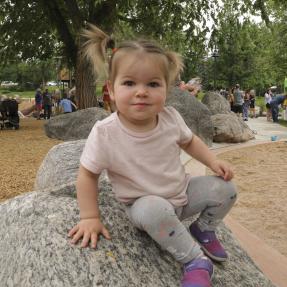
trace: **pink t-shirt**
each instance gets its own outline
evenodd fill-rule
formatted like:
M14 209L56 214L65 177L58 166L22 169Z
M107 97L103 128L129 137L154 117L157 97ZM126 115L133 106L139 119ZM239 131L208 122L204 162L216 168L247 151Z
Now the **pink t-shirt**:
M153 130L146 132L135 132L127 129L120 121L116 112L103 120L97 122L91 131L82 154L80 161L83 166L90 171L96 174L100 174L102 170L106 169L114 190L116 196L119 201L128 204L134 202L137 198L148 195L156 195L165 198L176 207L185 205L187 201L186 191L190 176L186 174L180 159L180 155L181 149L179 145L189 142L192 138L192 133L178 112L173 107L165 107L163 111L158 115L158 124Z

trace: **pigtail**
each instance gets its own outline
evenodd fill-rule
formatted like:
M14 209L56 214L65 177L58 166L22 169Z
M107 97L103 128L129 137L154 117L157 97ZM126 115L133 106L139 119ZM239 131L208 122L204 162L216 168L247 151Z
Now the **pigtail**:
M169 79L170 83L168 84L172 85L178 78L181 72L183 71L184 67L184 66L181 55L175 52L169 51L168 50L165 54L168 60L169 66Z
M82 33L82 37L87 40L83 43L81 52L83 57L87 59L91 62L95 75L102 75L106 78L108 73L107 64L107 48L114 48L114 41L105 33L94 25L88 23L89 29L84 29Z

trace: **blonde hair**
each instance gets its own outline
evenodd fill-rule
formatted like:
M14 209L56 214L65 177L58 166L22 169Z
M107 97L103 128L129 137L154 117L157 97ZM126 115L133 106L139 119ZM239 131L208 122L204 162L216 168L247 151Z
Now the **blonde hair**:
M113 39L98 28L91 24L89 24L90 30L85 29L81 35L88 40L82 45L83 56L87 58L91 62L96 75L106 75L113 84L117 71L117 65L119 60L124 55L131 52L145 53L157 55L159 59L162 57L164 77L168 86L171 86L177 78L180 73L183 69L183 63L180 55L171 51L166 51L157 44L155 42L143 39L131 41L125 41L119 44L117 48L115 48ZM110 58L108 60L107 51L108 48L114 48ZM106 63L108 63L108 68L106 64Z

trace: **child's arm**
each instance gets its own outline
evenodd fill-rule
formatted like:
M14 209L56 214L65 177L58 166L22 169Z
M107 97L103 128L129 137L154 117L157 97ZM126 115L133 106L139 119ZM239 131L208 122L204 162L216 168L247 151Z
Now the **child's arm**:
M202 142L200 138L193 134L192 140L189 143L182 147L185 151L187 153L197 160L199 161L208 167L214 172L225 180L228 181L232 179L233 177L233 172L229 164L224 161L220 160L217 159L214 153L211 152L204 142Z
M77 197L80 210L80 222L69 231L68 236L72 238L71 242L74 244L78 242L83 237L81 247L87 247L90 241L92 248L96 248L99 234L103 234L106 239L111 239L108 231L102 223L100 217L100 213L98 205L98 181L99 175L94 174L86 169L80 165L79 173L77 180Z

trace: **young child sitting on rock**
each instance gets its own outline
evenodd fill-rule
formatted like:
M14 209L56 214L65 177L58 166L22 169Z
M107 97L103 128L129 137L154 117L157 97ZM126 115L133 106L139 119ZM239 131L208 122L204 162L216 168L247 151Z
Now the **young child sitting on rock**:
M98 180L101 172L106 169L117 199L125 205L127 213L132 223L138 228L145 231L164 249L170 252L177 261L183 264L183 275L181 286L188 287L211 286L213 266L208 256L215 261L225 261L228 256L216 237L215 229L236 201L236 190L232 182L233 172L227 163L217 159L209 149L186 125L179 113L173 107L165 107L166 98L175 78L182 69L182 59L175 53L164 50L152 42L144 40L123 42L114 51L109 61L109 78L108 85L111 97L118 110L103 120L96 123L89 136L80 160L80 167L77 182L77 194L80 211L80 222L69 231L71 242L75 244L82 238L81 246L95 248L101 233L107 240L111 238L101 219L98 203ZM110 38L94 26L83 34L89 39L84 46L85 53L92 61L96 67L104 67L105 52L103 48ZM181 149L210 168L217 176L190 177L185 171L180 159ZM199 217L187 230L181 221L199 213Z

